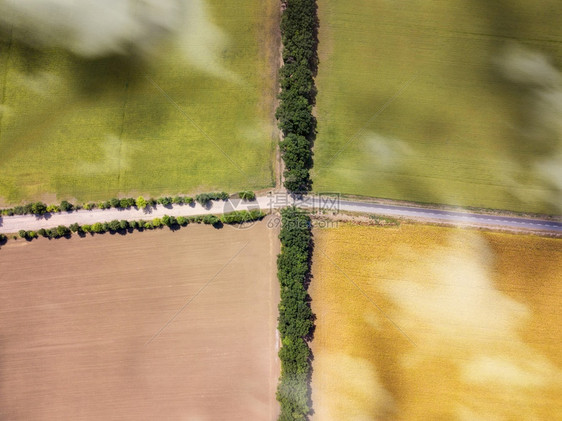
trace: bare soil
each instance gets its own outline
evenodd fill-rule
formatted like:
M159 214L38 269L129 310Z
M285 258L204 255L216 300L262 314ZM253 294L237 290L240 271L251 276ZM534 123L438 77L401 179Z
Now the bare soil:
M245 230L228 227L219 230L206 226L191 226L172 233L167 229L150 232L65 239L9 242L0 252L0 419L21 420L125 420L275 420L278 413L275 390L278 375L275 335L278 295L275 265L277 232L267 228L267 220Z

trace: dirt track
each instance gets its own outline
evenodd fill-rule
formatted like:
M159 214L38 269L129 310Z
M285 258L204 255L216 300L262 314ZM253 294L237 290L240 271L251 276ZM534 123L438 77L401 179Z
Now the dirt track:
M177 205L166 207L160 205L153 209L139 210L135 208L125 209L113 209L56 213L40 217L32 215L0 216L0 233L16 233L20 230L35 230L76 223L83 224L92 224L96 222L108 222L115 219L138 220L143 219L148 220L166 215L175 216L189 216L211 214L221 214L235 210L260 209L267 212L291 204L310 209L328 211L326 212L341 211L390 216L397 218L456 226L475 227L485 229L497 229L513 231L530 231L555 234L562 233L562 222L559 217L529 217L515 216L509 213L501 214L476 213L462 210L453 211L436 208L419 207L415 205L396 205L387 200L383 204L359 201L337 200L327 200L325 196L309 196L301 200L294 201L281 191L271 196L257 196L256 201L248 202L232 199L226 202L220 201L212 202L207 209L198 204L191 206Z
M207 420L276 420L275 388L278 376L275 337L278 289L275 276L276 232L267 228L265 220L247 231L228 227L218 230L205 226L191 226L176 232L165 230L133 234L50 241L43 239L29 243L21 241L9 242L0 253L0 419L147 420L166 419L202 421ZM208 286L149 344L145 345L210 279Z

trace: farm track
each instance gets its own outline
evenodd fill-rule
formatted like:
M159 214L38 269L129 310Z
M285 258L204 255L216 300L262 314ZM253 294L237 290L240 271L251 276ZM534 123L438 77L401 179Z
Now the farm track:
M15 233L21 230L37 230L41 228L51 228L59 225L84 224L92 224L96 222L108 222L114 220L148 220L166 215L173 216L193 216L211 214L219 215L236 210L245 210L258 208L264 210L271 210L283 207L288 204L277 201L275 197L259 196L255 202L243 202L236 199L225 202L212 202L207 208L197 204L192 206L184 205L177 205L168 207L160 206L146 210L135 209L83 210L73 212L53 214L46 217L40 217L29 215L2 217L0 221L0 233ZM562 222L536 218L481 214L473 212L444 210L432 208L424 208L412 206L400 206L388 204L380 204L346 200L340 200L338 204L324 202L322 203L306 198L292 203L299 207L319 210L334 211L336 206L339 211L358 212L366 214L381 215L458 226L470 226L489 229L537 231L543 232L562 233Z

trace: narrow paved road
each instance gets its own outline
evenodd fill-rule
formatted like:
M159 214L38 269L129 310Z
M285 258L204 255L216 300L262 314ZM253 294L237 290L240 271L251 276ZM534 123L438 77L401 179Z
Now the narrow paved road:
M340 210L361 212L416 219L422 218L447 223L468 225L473 225L483 227L508 228L517 229L542 230L562 232L562 222L551 221L519 217L512 217L481 214L457 211L449 211L434 209L388 205L382 205L362 202L340 201Z
M258 208L267 211L273 208L279 208L288 205L285 195L281 194L276 197L260 196L253 202L244 202L237 199L226 201L211 202L209 207L203 207L199 204L191 205L177 205L166 207L161 205L147 210L139 210L135 208L121 210L115 209L68 212L49 215L42 217L31 215L4 217L0 218L0 233L15 233L21 230L37 230L41 228L50 228L58 225L85 224L92 224L96 222L108 222L112 220L148 220L165 215L176 216L190 216L210 214L220 214L231 211ZM505 229L536 230L562 233L562 222L527 218L489 215L458 211L448 211L435 209L370 203L357 201L341 200L337 203L323 197L322 201L306 199L294 202L298 207L321 209L332 211L338 209L344 211L358 212L419 220L430 221L455 225L466 225Z
M188 205L178 205L168 206L158 205L154 208L148 208L144 210L134 208L124 209L117 209L113 208L104 210L96 209L90 211L86 210L48 214L44 216L26 215L4 216L0 218L0 233L16 233L20 230L32 230L36 231L42 228L51 228L60 225L68 226L74 223L82 224L92 224L98 222L109 222L113 220L149 220L166 215L173 216L190 216L227 213L236 210L243 210L255 208L267 204L267 198L259 198L259 202L244 202L237 199L233 200L210 202L208 207L204 207L198 204Z

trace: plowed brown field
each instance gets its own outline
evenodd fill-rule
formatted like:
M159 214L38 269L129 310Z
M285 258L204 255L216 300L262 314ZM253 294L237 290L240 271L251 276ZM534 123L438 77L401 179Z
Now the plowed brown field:
M191 226L172 233L168 229L132 234L65 240L11 241L0 250L0 419L21 420L210 420L271 420L276 418L275 388L278 376L275 336L278 291L275 269L277 249L276 233L262 222L245 231L226 226L219 231L207 226Z

